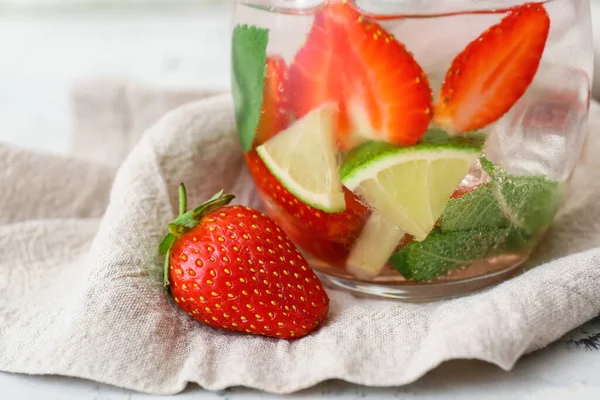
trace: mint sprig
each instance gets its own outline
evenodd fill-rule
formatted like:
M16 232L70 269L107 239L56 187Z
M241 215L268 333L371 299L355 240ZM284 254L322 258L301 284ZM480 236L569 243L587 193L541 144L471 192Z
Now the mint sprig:
M440 231L433 231L423 242L412 242L391 257L390 261L402 274L405 278L417 281L428 281L434 278L445 274L452 270L471 264L476 260L481 259L493 252L504 248L511 233L511 229L498 229L494 228L479 232L475 231L460 231L444 233Z
M480 163L491 178L490 182L459 198L450 200L446 206L439 222L439 227L423 241L410 243L390 258L390 263L408 279L419 281L428 281L445 274L454 269L469 265L479 260L508 251L522 251L530 248L542 232L550 225L557 210L561 196L561 185L542 176L520 176L507 174L483 157Z
M266 69L266 50L269 38L269 30L253 26L243 25L238 25L233 29L232 40L232 91L234 100L236 121L240 142L245 152L251 149L260 117L263 100L264 80Z
M558 182L550 180L544 176L519 176L507 174L495 166L485 158L481 158L481 165L491 178L491 182L460 198L449 201L440 219L440 226L443 232L475 229L480 230L487 227L505 228L514 227L532 235L550 225L558 208L561 196L560 186Z

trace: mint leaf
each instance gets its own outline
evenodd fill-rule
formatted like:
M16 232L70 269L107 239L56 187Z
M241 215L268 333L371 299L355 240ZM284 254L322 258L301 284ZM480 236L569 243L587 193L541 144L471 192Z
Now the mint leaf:
M466 133L456 136L451 136L444 130L437 128L429 128L419 140L419 144L441 145L450 144L473 147L482 148L485 143L486 137L484 133L475 131Z
M491 170L486 162L482 160L482 164L493 179L490 183L486 184L458 199L453 199L448 202L440 219L440 226L443 232L474 229L480 230L490 227L502 228L513 227L520 229L529 235L534 235L550 225L559 206L561 195L560 183L548 179L544 176L519 176L506 174L498 169Z
M480 230L487 228L504 228L510 225L509 221L502 211L499 204L494 195L492 185L486 184L471 192L459 198L449 200L440 219L439 225L443 232L469 230L473 229Z
M480 159L480 163L483 169L487 172L490 177L495 178L499 171L497 167L486 157L481 157Z
M460 231L444 233L438 232L433 232L423 242L413 242L409 244L390 258L390 263L408 279L416 281L429 281L450 271L471 264L476 261L506 249L512 241L510 239L513 233L511 229L491 229L482 232L472 231Z
M548 179L544 176L520 176L507 174L483 157L480 162L492 181L457 199L452 199L448 202L440 219L438 229L430 234L424 241L411 243L390 258L390 263L408 279L419 281L427 281L447 273L452 270L503 252L518 251L531 248L541 233L551 224L558 208L561 196L561 188L559 183Z
M395 268L407 279L414 279L414 274L409 259L410 249L411 243L406 246L401 250L391 256L389 260L390 264Z
M260 117L263 99L264 79L266 67L266 50L270 30L246 25L238 25L233 29L232 42L232 85L238 134L244 151L250 150L252 145Z
M497 183L493 182L497 188L495 195L503 211L510 221L512 225L521 229L530 234L535 235L541 230L550 226L557 211L560 203L561 195L561 188L558 182L548 180L545 176L512 176L506 175Z

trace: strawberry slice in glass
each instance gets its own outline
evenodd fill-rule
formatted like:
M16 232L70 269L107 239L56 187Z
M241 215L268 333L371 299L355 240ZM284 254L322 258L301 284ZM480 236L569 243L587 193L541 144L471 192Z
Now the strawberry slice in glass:
M265 142L287 127L289 120L286 109L287 103L287 93L285 89L285 81L287 77L288 68L284 59L280 56L277 55L273 56L268 56L266 62L266 73L264 81L263 100L261 109L261 113L254 142L255 147Z
M531 83L538 69L550 28L550 19L542 3L530 3L513 8L502 21L488 29L465 48L453 61L446 75L435 110L434 122L440 127L451 133L459 133L479 129L501 118L525 92Z
M294 98L292 108L298 118L325 103L336 102L339 110L337 132L338 146L344 151L363 141L370 139L387 141L399 145L414 145L427 128L432 116L431 90L424 72L407 49L380 25L363 16L345 2L332 2L315 14L314 22L305 44L299 51L290 67L288 85L290 98Z
M369 210L363 205L353 193L344 188L344 193L346 208L343 212L328 213L310 206L299 200L283 186L269 170L254 150L246 154L246 161L251 175L271 217L275 220L292 239L295 243L313 256L337 266L343 266L352 244L359 235L369 214Z

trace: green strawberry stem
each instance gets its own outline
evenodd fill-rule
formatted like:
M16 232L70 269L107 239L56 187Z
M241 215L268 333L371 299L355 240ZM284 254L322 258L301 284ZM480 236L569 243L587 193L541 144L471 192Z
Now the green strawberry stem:
M182 182L179 186L179 216L183 215L187 210L187 197L185 185Z
M222 190L215 194L207 201L192 210L187 211L187 192L183 183L178 187L179 195L179 214L177 218L169 223L169 232L164 237L159 246L159 253L165 255L165 259L163 275L163 283L166 288L170 283L168 277L168 273L170 265L170 249L179 237L193 228L198 225L202 217L215 211L220 208L226 206L236 197L230 194L223 194Z
M169 277L170 257L170 249L166 251L165 259L163 269L163 286L167 289L170 285Z

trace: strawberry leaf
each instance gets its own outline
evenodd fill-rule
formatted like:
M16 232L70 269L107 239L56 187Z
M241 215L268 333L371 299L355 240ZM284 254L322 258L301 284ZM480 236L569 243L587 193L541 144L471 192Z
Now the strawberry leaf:
M168 225L170 231L173 235L177 237L181 236L186 228L190 229L194 227L198 224L198 220L194 216L193 211L189 211L179 216Z
M187 204L187 194L184 184L180 184L179 189L179 216L168 225L169 231L162 240L159 246L159 254L165 254L165 262L163 274L163 282L166 288L169 284L168 274L170 259L170 250L178 238L183 234L198 225L201 218L206 215L230 203L236 196L229 194L223 195L223 190L219 191L208 200L192 210L186 212Z
M214 195L207 201L194 209L186 212L179 216L169 224L169 229L172 234L178 237L186 231L196 226L201 218L205 215L230 203L236 196L229 194L223 195L223 190Z
M163 255L167 253L174 243L176 241L177 237L171 233L168 233L163 239L160 244L159 247L159 254Z

